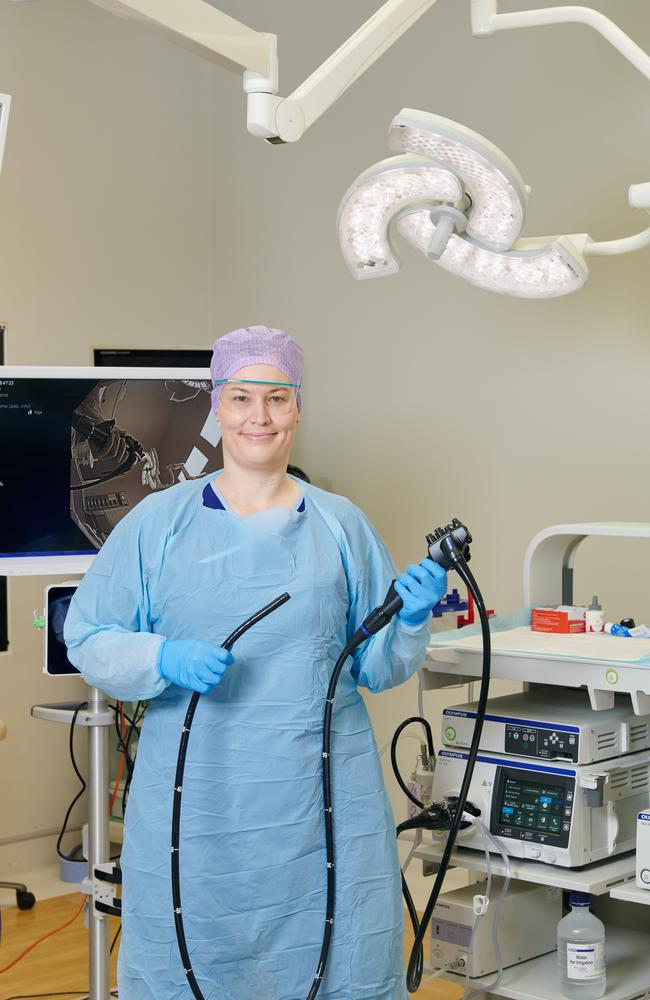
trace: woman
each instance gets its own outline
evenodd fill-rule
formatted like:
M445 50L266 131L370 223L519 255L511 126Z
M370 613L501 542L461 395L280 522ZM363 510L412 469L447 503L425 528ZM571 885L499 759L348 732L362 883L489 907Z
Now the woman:
M382 602L395 571L387 551L362 513L350 502L286 475L287 463L301 412L302 350L287 334L259 326L231 332L214 343L213 403L222 431L224 470L218 477L180 484L144 500L114 529L77 591L65 624L69 655L88 683L121 700L149 699L127 811L122 859L124 936L120 953L120 1000L179 1000L190 996L175 938L170 881L170 832L175 764L190 690L203 693L192 728L183 787L181 869L184 926L195 975L207 1000L305 1000L316 970L323 932L326 872L321 777L322 716L329 677L342 647L369 611ZM358 649L339 681L333 722L332 759L337 875L336 913L329 961L318 1000L405 1000L402 943L403 919L393 817L386 797L374 737L358 687L379 691L405 681L421 664L427 640L429 611L446 591L446 573L428 559L401 575L396 586L405 605L389 626ZM292 599L244 635L230 655L219 644L247 616L286 590Z

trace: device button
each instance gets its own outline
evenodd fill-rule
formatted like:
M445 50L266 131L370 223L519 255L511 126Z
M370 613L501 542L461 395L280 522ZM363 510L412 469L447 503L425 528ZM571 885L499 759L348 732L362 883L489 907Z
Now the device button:
M452 726L447 726L445 730L445 738L452 742L456 740L457 734L456 729Z
M545 854L544 860L548 863L553 864L557 861L557 855L553 852L549 852Z
M568 802L572 802L574 797L573 792L571 791L567 791L566 797L566 801Z
M513 735L513 739L518 740L519 738L519 733L517 732L516 731Z
M640 877L642 882L647 885L650 885L650 869L642 869L640 873Z
M570 826L571 826L570 822L564 822L562 826L562 828L564 832L568 832L570 830Z
M536 847L532 846L534 847L530 847L529 852L531 857L534 858L540 858L541 856L541 852L540 848Z
M572 814L572 810L571 807L565 807L564 812L564 816L568 818L570 818Z

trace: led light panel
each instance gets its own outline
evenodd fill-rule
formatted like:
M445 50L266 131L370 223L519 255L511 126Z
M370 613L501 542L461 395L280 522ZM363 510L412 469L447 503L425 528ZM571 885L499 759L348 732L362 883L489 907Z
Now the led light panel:
M344 257L353 276L358 279L393 274L399 269L399 261L391 245L388 232L391 219L407 206L426 201L454 204L462 197L463 187L456 175L420 156L398 156L380 162L359 176L343 198L339 211L338 222L339 239Z
M437 263L444 269L486 290L523 298L545 298L556 297L576 291L584 285L588 275L587 265L576 250L562 237L537 249L514 249L508 252L492 251L463 236L454 234L450 238L447 247ZM397 223L398 233L426 256L434 229L429 213L424 209L401 214Z
M498 148L477 133L443 117L410 109L404 109L392 121L389 133L389 146L395 151L421 154L457 173L473 201L468 217L467 234L486 247L496 250L508 250L521 234L528 194L527 188L516 167Z

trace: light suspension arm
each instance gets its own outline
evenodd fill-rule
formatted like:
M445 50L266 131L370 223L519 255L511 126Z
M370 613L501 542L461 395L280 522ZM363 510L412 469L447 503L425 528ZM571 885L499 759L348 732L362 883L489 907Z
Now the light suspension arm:
M499 30L553 25L563 23L579 23L589 26L598 32L647 78L650 79L650 56L641 48L612 21L603 14L591 8L574 5L498 14L498 0L472 0L472 31L475 36L490 36Z
M95 4L116 14L152 23L184 45L233 71L244 71L244 88L248 96L247 126L252 134L276 143L296 141L344 92L438 0L388 0L302 84L286 99L278 96L277 40L275 35L256 31L226 15L203 0L90 0Z
M274 93L277 89L277 39L275 35L257 31L229 16L202 0L89 0L94 4L122 17L150 24L186 47L234 72L251 70L267 81L267 89Z
M373 15L285 100L261 95L249 102L248 128L252 133L274 141L291 142L298 140L311 125L340 98L347 89L424 14L432 7L438 0L389 0Z

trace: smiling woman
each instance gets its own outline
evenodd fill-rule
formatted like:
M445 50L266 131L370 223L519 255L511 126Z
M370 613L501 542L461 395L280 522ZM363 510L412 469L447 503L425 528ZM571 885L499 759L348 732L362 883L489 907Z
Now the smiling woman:
M301 414L302 349L285 333L262 326L227 333L215 343L212 366L213 403L222 431L224 472L172 487L141 502L114 530L76 592L65 625L70 658L88 682L123 700L149 699L125 821L122 859L124 940L120 954L119 987L122 1000L171 1000L188 992L172 912L170 849L176 753L191 691L200 693L182 785L183 813L178 859L182 892L182 920L195 981L210 1000L305 1000L319 964L326 911L325 813L321 774L324 703L340 652L371 610L383 601L395 570L387 550L361 511L345 498L328 493L288 474L286 466ZM330 955L319 989L319 1000L407 1000L403 968L401 884L394 829L374 737L360 688L379 691L405 681L420 665L427 644L429 611L446 591L446 574L429 559L401 574L396 585L404 604L398 616L345 660L332 712L331 743L336 883ZM233 656L220 646L240 621L285 591L292 599L241 639Z

